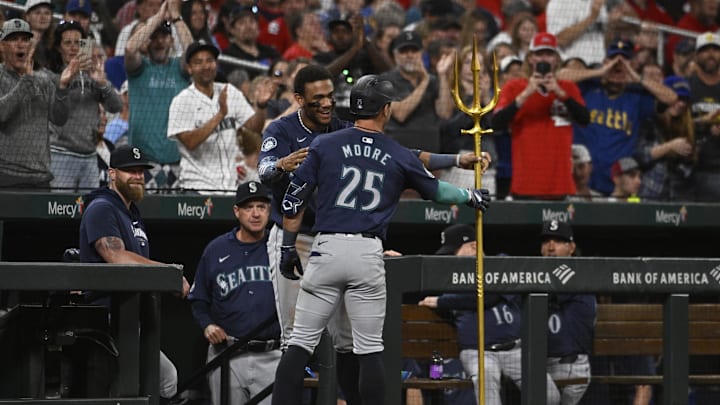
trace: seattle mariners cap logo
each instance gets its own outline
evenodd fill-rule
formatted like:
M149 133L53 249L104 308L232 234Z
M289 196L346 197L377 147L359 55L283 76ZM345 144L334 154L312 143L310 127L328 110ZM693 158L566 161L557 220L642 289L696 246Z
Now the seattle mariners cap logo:
M549 226L549 230L554 232L558 230L559 229L559 225L557 220L552 220Z
M133 158L137 160L141 159L141 153L139 149L137 148L132 148Z
M257 193L257 186L255 182L249 182L248 184L250 192L254 194Z
M363 107L363 102L362 98L358 98L356 101L356 108L357 110L361 110L365 107Z

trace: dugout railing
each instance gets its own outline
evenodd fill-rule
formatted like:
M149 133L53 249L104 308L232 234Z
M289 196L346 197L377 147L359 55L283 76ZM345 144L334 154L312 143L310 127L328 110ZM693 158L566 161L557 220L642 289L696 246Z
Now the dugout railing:
M664 295L663 336L663 404L687 404L689 383L688 336L688 296L713 295L717 297L720 292L720 259L642 258L589 258L485 257L484 262L484 291L490 293L523 294L522 375L521 405L544 405L546 401L546 373L548 294L559 293L645 294ZM384 331L384 359L387 377L386 404L401 404L401 306L404 293L425 293L429 295L446 292L476 292L475 275L475 259L466 257L410 256L386 259L387 307Z
M57 398L53 399L37 398L0 398L0 404L45 404L126 405L159 404L160 300L158 293L165 292L180 294L182 290L182 270L174 265L116 265L104 264L0 262L0 290L18 292L87 291L99 291L111 293L112 299L112 322L117 326L114 338L118 350L117 367L113 382L115 398Z

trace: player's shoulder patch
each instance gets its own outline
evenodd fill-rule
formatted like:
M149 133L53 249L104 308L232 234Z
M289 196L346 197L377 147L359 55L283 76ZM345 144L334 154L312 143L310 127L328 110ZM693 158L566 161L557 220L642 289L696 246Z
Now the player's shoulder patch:
M278 143L277 144L277 140L273 137L267 137L263 142L261 147L261 151L266 152L270 151L276 147Z

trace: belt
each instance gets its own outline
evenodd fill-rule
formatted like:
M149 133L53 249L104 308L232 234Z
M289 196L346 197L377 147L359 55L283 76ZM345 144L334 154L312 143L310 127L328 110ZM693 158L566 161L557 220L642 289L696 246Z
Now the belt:
M569 355L561 357L559 361L559 364L571 364L575 362L578 358L578 354L571 354L573 355Z
M513 349L517 346L519 345L520 341L519 339L511 341L508 342L492 344L485 347L486 350L496 352L503 351L507 351Z
M376 235L371 233L366 232L356 233L351 233L331 232L318 232L318 234L323 235L344 235L349 236L356 235L360 235L365 238L374 239L378 238L380 237Z
M247 344L243 346L238 349L239 351L250 352L267 352L275 350L280 348L280 340L250 340Z

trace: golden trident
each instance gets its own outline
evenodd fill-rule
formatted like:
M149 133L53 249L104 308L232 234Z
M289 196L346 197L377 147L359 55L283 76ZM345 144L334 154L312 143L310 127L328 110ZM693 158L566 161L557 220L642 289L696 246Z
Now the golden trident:
M460 133L474 136L474 152L477 157L481 157L481 139L483 134L491 134L493 129L482 129L480 122L482 116L492 111L498 102L500 91L498 79L498 68L495 56L493 53L493 80L494 92L492 100L485 106L481 105L480 77L482 70L477 54L477 40L473 37L471 68L473 75L473 101L471 106L466 106L461 98L459 84L461 60L457 54L454 69L454 85L452 92L455 103L458 109L473 119L474 125L469 130L462 129ZM476 240L477 245L476 268L478 327L478 391L479 405L485 405L484 384L484 327L483 256L482 211L476 209ZM475 164L475 188L480 190L482 182L482 164Z

